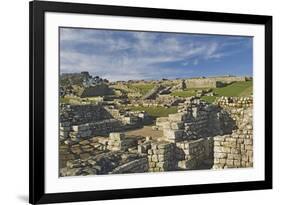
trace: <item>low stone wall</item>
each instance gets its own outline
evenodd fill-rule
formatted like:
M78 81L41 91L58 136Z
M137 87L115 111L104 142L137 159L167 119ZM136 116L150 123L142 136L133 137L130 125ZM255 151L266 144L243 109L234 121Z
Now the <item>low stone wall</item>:
M149 168L149 172L173 171L178 170L184 170L204 168L204 163L208 160L212 161L213 157L213 138L208 138L204 139L202 138L197 140L190 140L178 142L176 143L164 141L152 142L147 142L139 146L139 153L147 154Z
M74 130L73 131L73 126L80 126L81 124L81 134L77 133L79 138L80 137L86 137L91 135L91 130L89 130L90 126L94 126L93 123L99 122L102 121L101 126L112 122L103 121L106 120L112 119L112 117L110 113L104 109L104 107L100 105L69 105L61 104L60 107L60 118L59 131L60 139L63 140L68 139L70 132L76 132L78 131ZM93 124L91 125L87 125L87 123L91 123ZM72 137L76 134L73 133ZM97 123L96 126L100 126ZM84 129L83 131L82 133L82 129ZM100 130L102 129L97 129Z
M106 119L108 120L103 120L98 122L75 125L70 128L72 128L70 132L69 131L69 136L72 138L87 138L92 136L105 135L109 134L111 132L119 131L121 128L122 124L118 120L114 119Z
M222 83L226 83L229 84L227 83L238 82L242 82L247 80L247 77L243 76L222 76L220 77L209 77L209 79L213 79L217 81L224 82Z
M183 160L178 161L178 167L182 169L188 169L186 170L193 169L197 169L201 167L202 167L205 162L205 160L212 160L213 148L213 139L214 138L211 137L207 138L201 138L197 140L189 141L185 141L176 143L176 145L182 152L183 150L183 156L184 154Z
M122 165L114 169L110 174L114 174L129 173L138 173L147 172L148 170L148 160L145 156L144 158L137 159L135 160Z
M216 80L205 78L207 79L201 78L203 79L190 79L186 80L186 81L187 88L215 88L217 87L217 83Z
M90 122L97 122L103 120L112 118L111 114L102 106L100 105L69 105L61 104L60 109L60 122L63 123L67 122L71 124L71 125L75 125L84 124Z
M245 77L228 76L224 76L220 77L217 77L201 78L186 79L187 88L212 88L221 87L225 84L228 84L234 82L246 81L248 79Z
M150 122L150 119L145 112L130 112L128 111L121 113L116 109L99 105L62 105L60 113L60 140L65 140L70 137L71 139L82 138L87 138L92 136L107 135L111 132L116 132L136 128L140 128L144 124Z
M107 148L112 151L116 151L121 150L126 151L130 148L134 147L136 149L138 144L137 139L138 138L130 138L125 136L125 134L121 133L110 133L109 137L108 146Z

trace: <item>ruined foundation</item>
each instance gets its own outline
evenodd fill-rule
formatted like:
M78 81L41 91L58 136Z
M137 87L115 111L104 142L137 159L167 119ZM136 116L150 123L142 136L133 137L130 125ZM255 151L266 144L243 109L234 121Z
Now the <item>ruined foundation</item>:
M112 108L95 105L66 106L61 108L60 139L60 176L92 175L99 174L112 174L175 171L203 169L218 169L248 167L253 167L253 141L252 108L253 104L252 97L223 97L218 99L215 104L209 104L194 97L191 97L178 104L178 113L171 114L167 117L161 117L156 119L156 123L153 129L163 131L162 136L156 139L149 136L129 136L122 133L124 129L128 129L142 126L144 122L144 118L145 114L133 113L120 113Z

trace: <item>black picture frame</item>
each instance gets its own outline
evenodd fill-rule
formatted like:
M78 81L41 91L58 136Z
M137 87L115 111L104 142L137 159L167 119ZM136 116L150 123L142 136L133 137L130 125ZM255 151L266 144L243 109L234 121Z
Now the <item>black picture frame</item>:
M270 16L222 13L193 11L147 8L128 7L120 6L111 6L86 4L38 1L34 1L29 4L30 20L30 60L30 71L29 75L30 79L30 105L29 109L30 113L30 137L29 150L30 154L29 177L29 203L34 204L99 200L162 196L207 193L238 191L268 189L272 189L272 17ZM186 185L180 186L157 187L99 191L74 192L68 193L45 193L45 174L44 155L45 147L44 142L45 124L45 84L44 65L45 61L44 56L44 37L45 12L75 13L80 14L92 14L116 16L143 17L169 19L194 20L214 22L240 23L247 24L259 24L265 26L265 114L265 181L254 181L229 183Z

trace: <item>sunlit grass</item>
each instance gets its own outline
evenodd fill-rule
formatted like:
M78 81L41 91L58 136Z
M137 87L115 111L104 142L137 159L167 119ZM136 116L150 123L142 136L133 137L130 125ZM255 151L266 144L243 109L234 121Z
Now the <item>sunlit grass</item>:
M168 108L155 106L153 107L147 107L139 106L137 107L131 107L130 110L135 111L145 111L151 116L156 118L157 117L166 117L170 114L177 113L177 106L173 106Z

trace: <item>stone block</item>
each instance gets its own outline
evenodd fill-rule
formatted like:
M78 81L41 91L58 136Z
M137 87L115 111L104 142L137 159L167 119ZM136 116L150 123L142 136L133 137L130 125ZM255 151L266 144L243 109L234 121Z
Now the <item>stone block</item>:
M152 160L154 162L158 162L158 155L152 155L151 161Z
M249 151L253 150L253 146L251 145L245 145L245 150L251 150Z
M226 164L226 159L219 159L219 163L222 164Z
M185 121L187 116L186 113L177 113L173 114L169 114L169 121L174 122L184 122Z
M215 151L214 156L216 158L226 158L227 156L227 154L225 153L216 153Z
M172 122L170 125L171 129L178 130L179 129L183 129L184 127L184 126L183 122Z
M123 133L110 133L109 135L109 139L112 140L120 141L125 139L125 134Z
M216 136L212 139L214 139L214 141L225 141L225 136L222 136L218 135L220 136Z
M182 139L183 134L183 130L176 130L167 129L163 130L163 132L164 137L166 137L168 139L176 140L177 141L181 139Z
M82 124L80 125L76 125L72 126L73 131L77 132L82 131L89 129L89 125L87 124Z
M234 165L234 160L230 159L227 159L226 161L226 165L230 167Z
M221 142L219 141L214 141L214 146L221 146Z
M241 166L241 164L240 160L234 160L234 166L239 167Z
M253 144L253 140L251 139L245 139L244 142L245 145L252 145Z

